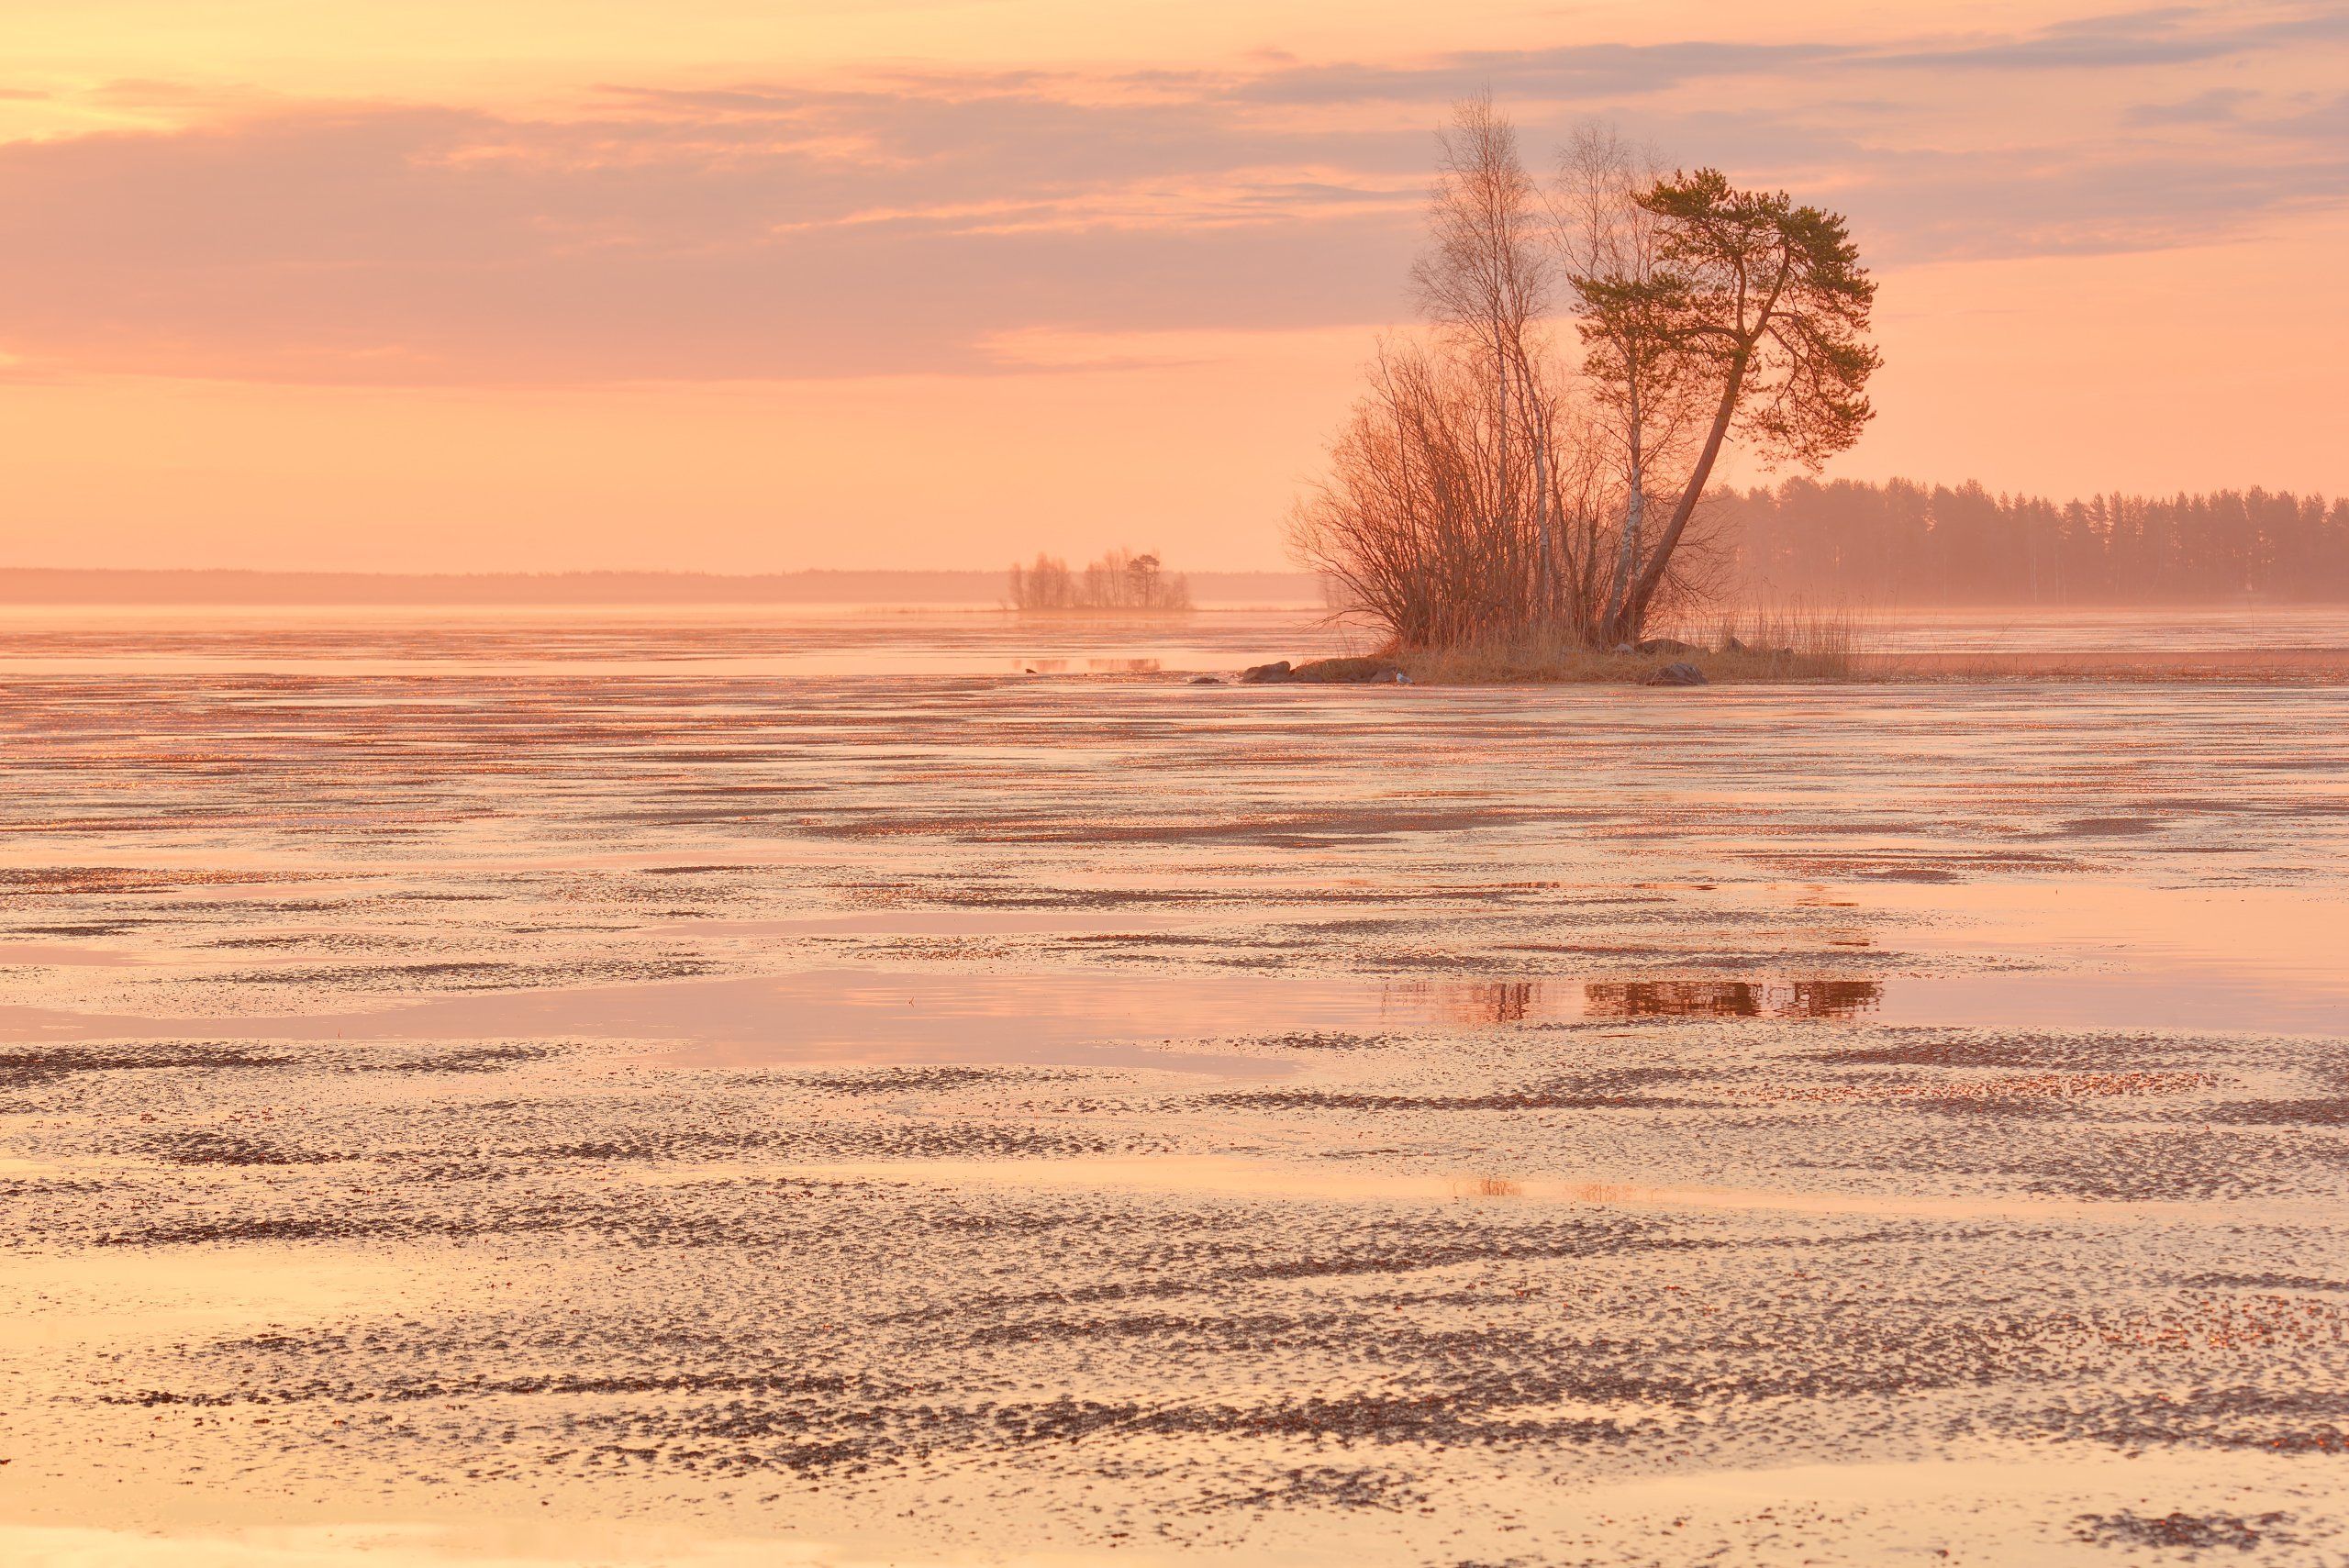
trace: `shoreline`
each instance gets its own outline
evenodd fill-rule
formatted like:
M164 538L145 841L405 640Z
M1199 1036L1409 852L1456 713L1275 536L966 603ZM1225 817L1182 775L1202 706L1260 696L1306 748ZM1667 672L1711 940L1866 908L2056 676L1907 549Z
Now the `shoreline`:
M2266 684L2323 684L2349 683L2349 648L2288 648L2285 649L1954 651L1761 658L1747 654L1696 653L1635 656L1598 654L1542 664L1481 666L1442 654L1405 653L1396 660L1419 686L1479 686L1644 684L1654 673L1677 661L1693 664L1705 674L1705 684L1830 685L1963 684L2023 681L2056 684L2115 682L2173 684L2248 681Z

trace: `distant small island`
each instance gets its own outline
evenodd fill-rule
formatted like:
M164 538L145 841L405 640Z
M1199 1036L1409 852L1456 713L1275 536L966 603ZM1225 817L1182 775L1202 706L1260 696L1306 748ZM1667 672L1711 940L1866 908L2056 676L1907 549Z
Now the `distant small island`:
M1078 572L1072 572L1065 561L1040 552L1030 565L1012 564L1008 576L1010 607L1022 612L1186 612L1193 608L1188 581L1184 574L1167 572L1155 553L1135 554L1121 549L1108 551Z

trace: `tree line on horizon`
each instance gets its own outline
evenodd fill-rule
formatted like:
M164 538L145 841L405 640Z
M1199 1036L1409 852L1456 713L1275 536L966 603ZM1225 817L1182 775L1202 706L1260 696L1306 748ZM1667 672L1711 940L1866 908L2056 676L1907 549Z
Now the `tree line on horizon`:
M1971 604L2206 602L2241 596L2280 601L2349 602L2349 501L2254 489L2157 497L2116 493L2059 504L2041 497L1991 493L1977 482L1930 486L1904 480L1819 482L1799 475L1773 487L1721 491L1709 500L1698 547L1720 579L1741 592L1896 603Z

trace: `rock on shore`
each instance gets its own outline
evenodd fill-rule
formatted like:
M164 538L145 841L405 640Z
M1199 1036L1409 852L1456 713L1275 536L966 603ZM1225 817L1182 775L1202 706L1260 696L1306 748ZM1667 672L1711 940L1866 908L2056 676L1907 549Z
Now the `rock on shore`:
M1238 678L1241 684L1300 683L1319 684L1363 684L1384 683L1408 684L1408 677L1393 661L1369 657L1341 657L1311 661L1294 667L1287 660L1244 669Z

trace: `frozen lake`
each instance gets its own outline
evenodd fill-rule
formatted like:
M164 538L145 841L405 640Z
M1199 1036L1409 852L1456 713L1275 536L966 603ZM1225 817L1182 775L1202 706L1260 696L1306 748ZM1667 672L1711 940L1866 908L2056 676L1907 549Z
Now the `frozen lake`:
M2349 1449L2349 698L2339 685L2237 681L1508 689L1194 687L1188 674L1346 646L1308 609L1227 609L1162 621L1031 620L973 612L0 612L0 1545L14 1558L190 1564L364 1546L385 1562L1004 1562L1049 1544L1075 1559L1565 1562L2168 1561L2164 1529L2283 1562L2342 1538ZM2349 616L2329 611L1907 617L1884 648L2105 652L2349 648Z

